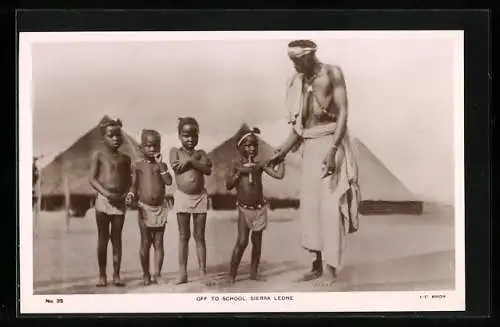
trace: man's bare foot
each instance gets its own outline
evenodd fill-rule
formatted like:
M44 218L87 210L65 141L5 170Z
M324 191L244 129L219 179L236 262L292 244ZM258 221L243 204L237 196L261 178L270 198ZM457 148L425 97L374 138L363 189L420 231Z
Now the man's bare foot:
M337 270L334 266L326 265L323 277L314 283L316 287L317 286L322 287L326 287L334 285L336 283L338 275Z
M322 276L322 272L318 270L314 270L316 271L312 271L305 274L296 280L296 282L304 282L318 279L319 278Z
M96 287L106 287L107 285L107 281L105 277L101 277L96 285Z
M124 287L126 285L121 279L119 275L115 275L113 278L113 280L112 284L116 287Z
M337 278L335 278L323 276L323 277L319 279L314 282L314 286L319 287L329 287L335 285L337 281Z

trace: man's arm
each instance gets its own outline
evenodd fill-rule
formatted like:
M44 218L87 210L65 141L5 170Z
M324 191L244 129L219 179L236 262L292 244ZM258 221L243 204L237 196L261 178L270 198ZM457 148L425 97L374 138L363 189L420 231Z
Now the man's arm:
M344 136L347 129L348 111L348 106L347 93L345 81L343 73L340 67L336 66L332 66L331 74L333 93L333 100L335 104L338 109L337 127L334 134L334 145L335 147L339 146Z
M90 172L89 181L91 186L99 193L104 196L110 199L113 195L109 191L105 189L97 179L99 171L100 161L100 155L99 151L95 151L97 152L94 152L91 158Z
M301 140L300 136L296 133L294 129L293 128L287 138L280 147L278 147L275 153L268 161L270 165L273 165L282 161L283 161L286 156L297 143Z
M266 166L263 167L263 170L270 176L276 179L283 179L285 174L285 164L283 160L282 162L277 165L276 169L272 167Z
M200 159L196 160L198 159L193 158L191 161L191 165L196 169L201 172L205 175L210 175L211 173L212 164L204 150L199 150L197 154L200 155Z

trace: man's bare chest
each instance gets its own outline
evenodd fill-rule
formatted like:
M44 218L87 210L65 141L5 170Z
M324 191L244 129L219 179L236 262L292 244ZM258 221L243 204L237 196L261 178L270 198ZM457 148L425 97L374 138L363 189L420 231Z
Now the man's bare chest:
M331 80L326 72L321 72L315 76L308 78L304 77L303 82L303 92L307 94L310 93L323 97L331 95L333 90Z

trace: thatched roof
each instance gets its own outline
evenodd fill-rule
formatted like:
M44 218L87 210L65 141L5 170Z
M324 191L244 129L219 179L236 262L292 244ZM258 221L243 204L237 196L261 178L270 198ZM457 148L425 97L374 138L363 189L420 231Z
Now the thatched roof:
M225 186L225 178L229 170L232 163L239 155L236 145L241 130L247 130L248 126L244 123L234 135L212 150L208 155L212 162L214 167L211 175L207 177L206 184L207 190L211 195L216 194L223 195L235 192L234 191L228 192ZM300 175L299 166L297 162L292 159L286 159L286 174L284 180L277 180L266 175L263 175L264 195L268 197L285 199L298 197L298 187L296 187L297 181ZM275 150L274 148L260 138L259 139L259 154L256 160L267 158L271 157Z
M53 161L43 168L40 172L40 182L42 195L64 195L64 174L67 174L69 189L71 194L86 195L91 195L96 194L95 190L90 186L89 181L90 161L92 153L97 149L103 145L99 127L96 126L80 138L66 150L55 157ZM124 131L124 142L119 151L131 157L133 161L141 160L141 153L139 147L139 143ZM170 188L167 188L167 192L171 193Z

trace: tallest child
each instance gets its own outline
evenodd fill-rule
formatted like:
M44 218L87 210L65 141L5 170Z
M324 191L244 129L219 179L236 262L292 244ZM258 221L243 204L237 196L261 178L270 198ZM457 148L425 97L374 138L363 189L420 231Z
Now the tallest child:
M179 138L181 143L181 148L172 148L170 152L170 163L175 175L177 190L174 198L179 230L179 260L180 270L179 277L176 283L179 284L187 283L188 279L187 273L188 247L191 234L190 227L190 218L193 217L194 233L194 237L196 244L197 254L200 273L201 278L206 282L206 254L205 231L206 219L208 207L208 196L205 186L204 175L211 175L212 164L204 150L199 149L195 149L198 143L199 131L199 124L194 118L190 117L179 118L178 129Z
M107 287L106 267L108 243L111 239L113 258L113 285L120 287L125 286L120 277L120 271L122 252L122 232L126 210L125 198L132 184L131 158L118 150L123 143L122 124L119 119L114 120L105 115L100 122L99 126L103 140L104 147L94 152L91 159L90 174L90 184L97 192L97 197L95 203L95 210L98 233L98 245L97 252L99 271L99 280L96 287Z

